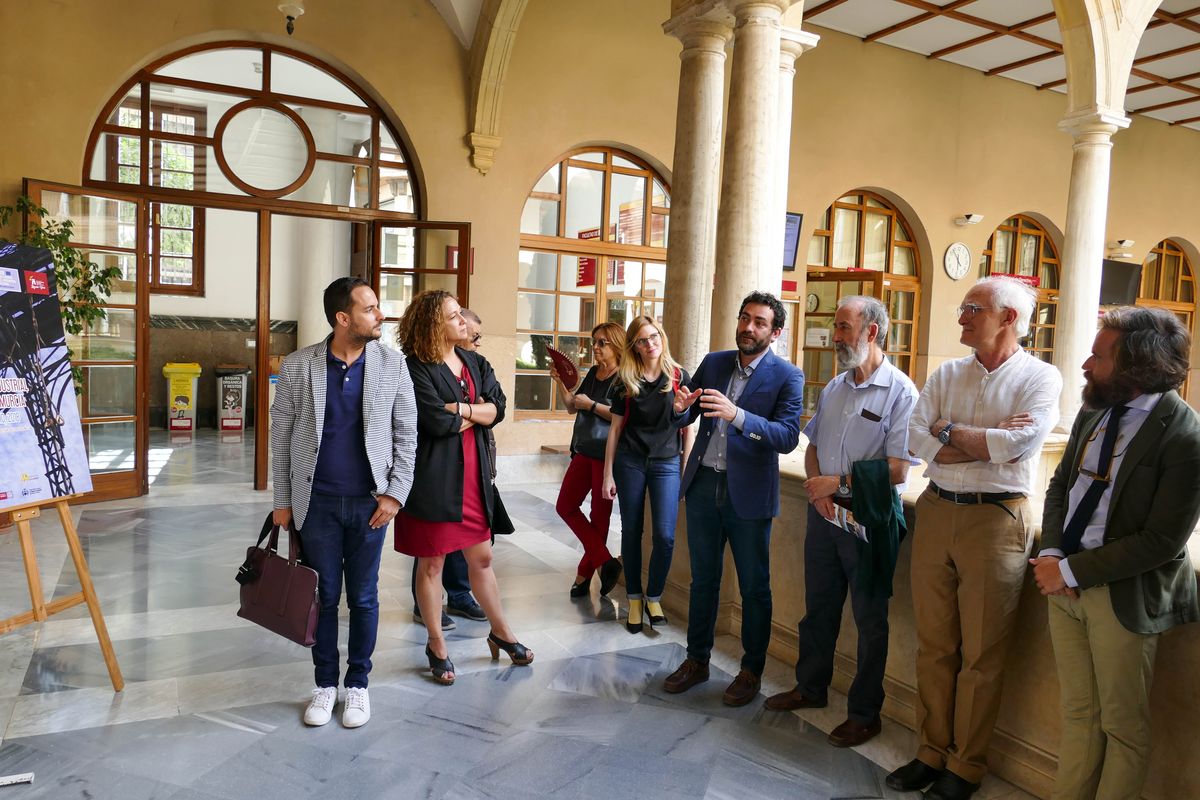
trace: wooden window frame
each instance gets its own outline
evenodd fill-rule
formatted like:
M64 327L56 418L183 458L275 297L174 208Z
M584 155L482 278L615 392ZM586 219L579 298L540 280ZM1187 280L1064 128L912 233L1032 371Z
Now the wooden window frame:
M917 312L920 307L922 266L920 252L910 224L899 209L883 195L865 190L856 190L845 193L827 207L819 219L805 254L806 262L812 249L812 240L822 239L823 264L807 264L806 274L816 279L827 280L835 276L840 280L857 280L874 283L874 295L889 308L889 330L895 330L897 324L910 326L909 348L905 350L890 350L890 338L883 350L894 362L899 358L908 358L910 377L916 368L919 321ZM854 267L832 267L833 246L837 231L836 209L857 211L857 241ZM888 216L888 236L883 271L864 267L867 215L868 211ZM891 296L897 292L913 293L913 320L891 318ZM792 325L793 335L788 356L793 363L800 363L803 359L805 332L808 327L801 316ZM897 247L911 251L914 274L906 275L893 273L895 251ZM796 303L795 309L804 315L807 299L798 291L782 291L782 300ZM824 385L817 374L806 370L806 386L820 387ZM903 231L904 239L897 237L897 230Z
M227 40L184 48L155 61L138 71L117 90L98 116L87 143L83 185L125 192L135 190L137 194L167 203L258 210L265 207L284 212L298 212L325 217L374 219L379 211L380 168L407 170L414 211L406 212L382 211L386 214L401 214L410 219L419 219L423 201L419 182L411 170L405 142L380 106L351 79L333 67L302 52L282 46L242 40ZM106 176L100 180L89 175L103 136L141 136L143 155L149 151L151 138L193 144L202 156L210 146L220 153L215 133L222 120L216 120L202 136L149 130L147 126L151 85L164 85L232 96L234 107L248 99L257 105L294 104L371 117L370 155L363 157L310 149L310 160L334 162L369 168L367 196L364 205L348 208L337 204L285 198L286 192L251 191L246 195L204 190L180 190L152 185L147 165L143 163L139 184L121 183ZM261 56L262 78L260 89L172 77L156 73L162 67L200 52L226 50L254 50ZM300 61L330 76L355 95L360 105L274 92L271 81L271 59L276 54ZM143 111L140 127L126 127L111 122L118 107L128 103L139 104ZM385 125L387 138L396 145L381 153Z
M558 169L558 192L529 191L526 202L536 199L558 202L555 235L520 233L520 250L550 254L556 257L555 284L553 289L517 287L517 292L554 296L555 331L515 328L516 336L550 336L555 347L564 338L588 338L590 331L582 332L559 330L558 310L560 297L583 297L594 299L594 325L606 321L610 301L607 276L610 266L622 261L642 263L641 285L637 295L620 297L633 303L635 315L666 301L665 284L661 296L651 296L646 293L646 264L667 264L666 242L669 236L670 184L642 159L618 148L594 146L572 149L539 172L535 183L551 170ZM567 170L571 167L583 168L603 173L599 236L594 239L573 239L564 236L567 210ZM644 177L642 216L642 244L614 241L621 221L611 222L612 178L614 174ZM561 288L561 260L563 256L596 259L597 278L592 292L571 291ZM515 419L571 419L570 414L562 407L562 399L552 385L549 409L518 409L513 401ZM548 376L548 370L517 368L514 373L518 379L524 376ZM655 224L662 224L664 247L647 244L653 240ZM654 205L656 182L662 189L667 205ZM603 154L602 161L583 160L577 157L584 154ZM636 167L614 164L614 157L633 163Z
M205 296L204 266L205 260L205 209L188 203L169 203L193 208L192 228L188 229L162 225L162 202L151 202L149 217L150 230L149 277L148 287L151 294L199 297ZM150 111L149 125L143 117L138 129L149 132L149 159L144 146L139 149L139 169L145 161L145 170L138 170L153 186L162 187L163 171L182 172L177 170L164 170L162 163L162 149L164 142L177 140L162 138L161 134L174 134L163 129L162 119L164 114L190 117L194 122L195 139L201 137L207 128L207 113L204 109L179 103L152 102L148 104L126 99L117 108L136 109L143 113ZM193 239L191 254L186 256L171 254L166 258L188 258L192 263L191 281L186 284L162 282L161 248L163 230L191 230ZM119 138L137 138L130 133L109 137L106 141L106 175L111 180L119 181L119 168L136 166L120 163ZM193 147L193 163L191 173L194 190L203 191L207 167L206 147L192 142L177 141ZM147 137L141 137L142 144L147 143Z
M1061 275L1061 260L1057 247L1044 226L1029 215L1017 214L1008 218L993 231L979 257L979 277L1025 274L1011 270L1020 268L1018 261L1022 236L1034 236L1038 238L1037 276L1039 280L1037 304L1030 320L1027 351L1048 363L1052 363L1057 336L1058 298ZM995 247L996 234L1002 231L1011 232L1013 245L1010 249L1008 271L994 271ZM1039 284L1044 271L1050 272L1054 278L1054 287L1048 287ZM1049 331L1049 346L1039 346L1039 333L1044 330ZM1039 322L1044 308L1051 308L1052 321L1047 323Z

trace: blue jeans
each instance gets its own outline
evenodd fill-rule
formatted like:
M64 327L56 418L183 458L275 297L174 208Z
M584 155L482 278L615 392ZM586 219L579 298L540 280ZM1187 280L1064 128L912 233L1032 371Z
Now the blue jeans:
M382 547L388 527L371 528L368 524L377 507L377 500L371 496L345 497L313 493L305 522L300 534L305 563L318 571L319 612L315 644L312 650L316 686L322 687L337 686L340 666L338 646L338 612L344 575L349 618L348 664L344 683L345 687L367 687L372 655L376 645L379 603L377 586Z
M619 448L613 464L613 477L616 484L622 524L622 538L621 549L628 597L634 599L643 597L642 574L642 544L646 493L649 492L653 527L652 534L652 548L645 594L649 599L658 600L663 592L672 557L679 500L678 496L680 483L679 457L663 458L646 458Z
M771 631L772 607L769 564L769 547L772 518L745 519L738 516L729 500L725 475L701 466L697 471L686 495L686 511L688 543L692 573L689 606L688 639L688 657L707 663L713 646L726 542L732 553L742 600L742 642L744 651L741 666L756 675L762 675Z

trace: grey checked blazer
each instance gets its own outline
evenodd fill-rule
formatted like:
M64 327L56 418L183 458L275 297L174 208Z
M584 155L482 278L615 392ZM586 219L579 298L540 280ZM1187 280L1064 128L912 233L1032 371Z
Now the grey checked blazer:
M285 358L281 366L271 413L271 439L273 466L274 508L291 508L296 528L301 530L309 506L311 487L321 442L326 401L328 339L292 353ZM373 341L366 345L363 396L363 418L367 456L376 485L375 494L386 494L405 504L412 486L417 442L417 410L413 388L403 353Z

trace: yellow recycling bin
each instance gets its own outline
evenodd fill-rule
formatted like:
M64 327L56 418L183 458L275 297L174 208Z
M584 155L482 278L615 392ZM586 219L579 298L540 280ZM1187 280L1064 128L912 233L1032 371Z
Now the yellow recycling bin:
M163 368L163 375L167 381L167 428L171 431L194 431L195 425L198 378L202 371L201 366L197 363L167 362Z

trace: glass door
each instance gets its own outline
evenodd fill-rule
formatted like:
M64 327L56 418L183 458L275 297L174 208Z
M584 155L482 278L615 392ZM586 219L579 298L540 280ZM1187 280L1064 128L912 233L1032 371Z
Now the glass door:
M469 307L469 280L474 267L469 223L375 220L374 225L374 244L372 282L384 314L383 341L390 346L396 346L396 336L399 320L412 298L423 290L441 289L454 294L463 308Z
M103 305L105 317L75 336L68 334L67 343L72 352L72 363L82 371L82 385L77 396L94 489L87 502L138 496L148 491L147 454L148 419L147 362L148 345L147 244L148 223L146 203L130 195L105 191L86 191L79 187L26 179L25 192L35 204L46 209L49 219L74 223L71 245L81 250L85 258L103 267L116 266L120 273Z

